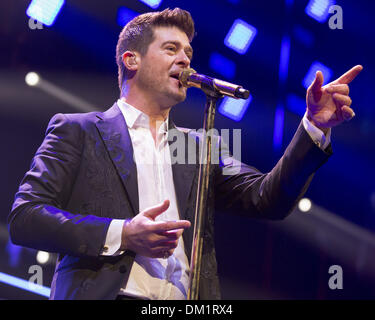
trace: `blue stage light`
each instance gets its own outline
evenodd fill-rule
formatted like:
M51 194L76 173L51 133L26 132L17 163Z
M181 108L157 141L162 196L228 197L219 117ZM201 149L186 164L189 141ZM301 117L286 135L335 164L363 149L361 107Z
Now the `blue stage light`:
M140 14L126 7L119 7L117 13L117 22L119 26L124 27L127 23L138 15Z
M209 62L210 68L228 79L232 79L235 75L236 65L233 61L225 57L218 53L215 52L211 54Z
M257 33L257 29L244 21L240 19L235 20L224 41L225 45L241 54L245 54Z
M38 21L47 26L51 26L54 22L63 5L65 1L63 0L33 0L30 4L26 12L29 17Z
M0 282L19 288L40 295L47 297L51 296L50 295L50 288L38 285L34 283L30 283L29 281L19 278L0 272Z
M280 151L282 144L283 135L284 119L284 107L280 104L276 109L274 123L273 145L274 150L276 151Z
M288 36L284 36L282 40L281 47L280 57L279 74L279 79L281 83L285 83L286 80L288 75L288 71L290 55L290 37Z
M162 1L163 0L139 0L144 3L150 7L154 9L158 8L160 5Z
M248 99L244 100L245 99L236 99L228 97L225 97L221 103L218 109L219 112L224 115L236 121L240 121L243 117L252 99L252 98L251 94Z
M334 5L335 1L331 0L310 0L308 4L305 9L306 14L313 18L319 22L321 23L325 22L329 14L328 10L330 6Z
M303 86L307 89L315 79L316 73L319 69L323 74L324 80L323 85L324 85L329 82L332 76L332 70L319 62L314 62L311 66L303 81Z

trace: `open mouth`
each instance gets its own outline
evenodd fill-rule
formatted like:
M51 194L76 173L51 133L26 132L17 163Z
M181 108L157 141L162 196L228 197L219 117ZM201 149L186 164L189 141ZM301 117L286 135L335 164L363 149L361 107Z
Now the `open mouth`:
M173 74L169 76L177 80L178 81L178 85L180 89L182 86L182 85L179 79L179 74Z

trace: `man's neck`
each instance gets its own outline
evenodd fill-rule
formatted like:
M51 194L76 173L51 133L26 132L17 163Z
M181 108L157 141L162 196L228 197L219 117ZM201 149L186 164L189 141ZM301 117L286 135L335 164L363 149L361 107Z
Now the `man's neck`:
M163 121L168 117L171 107L162 106L149 92L144 92L144 90L139 89L138 86L134 86L128 85L130 86L124 86L122 92L121 99L141 111L147 115L152 119L158 120L163 119Z
M156 143L156 136L162 123L167 119L169 114L170 108L162 108L154 101L148 101L144 96L140 95L134 95L129 94L121 96L121 99L135 108L146 114L149 118L149 122L150 130Z

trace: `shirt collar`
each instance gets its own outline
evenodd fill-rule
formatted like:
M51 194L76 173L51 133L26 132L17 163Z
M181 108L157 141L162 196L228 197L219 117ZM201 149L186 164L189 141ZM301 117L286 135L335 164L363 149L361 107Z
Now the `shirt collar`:
M118 99L117 103L124 117L127 124L128 128L133 128L142 127L150 129L149 128L149 116L144 113L121 99ZM163 122L159 129L159 133L166 133L168 130L168 121L169 117L167 117L167 119L163 121Z

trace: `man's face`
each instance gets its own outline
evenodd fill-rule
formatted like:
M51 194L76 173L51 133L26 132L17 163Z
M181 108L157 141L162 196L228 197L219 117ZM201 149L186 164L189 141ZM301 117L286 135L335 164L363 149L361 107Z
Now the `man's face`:
M146 54L140 58L140 64L137 73L137 83L139 87L150 95L163 107L169 108L178 103L183 101L186 97L186 88L181 85L178 79L178 76L181 70L190 67L190 62L192 58L193 51L186 34L176 27L158 27L154 29L154 41L150 44Z

